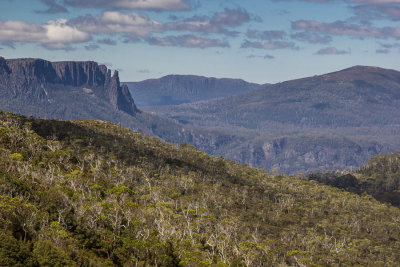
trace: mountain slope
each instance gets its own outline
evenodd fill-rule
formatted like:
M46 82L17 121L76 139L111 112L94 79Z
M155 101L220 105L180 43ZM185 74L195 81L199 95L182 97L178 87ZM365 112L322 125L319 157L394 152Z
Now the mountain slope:
M111 77L111 71L107 69L105 65L99 65L94 62L51 62L40 59L5 59L0 57L0 96L3 100L2 106L7 103L7 100L25 100L29 103L36 103L48 106L54 109L58 106L64 101L58 101L59 93L72 95L77 100L82 97L86 99L92 98L112 106L114 110L122 111L132 115L136 114L137 110L129 91L126 86L120 86L119 79L117 70Z
M114 74L104 66L91 61L87 62L51 62L40 59L5 59L0 57L0 109L10 111L28 116L33 116L45 118L55 118L67 120L86 119L98 119L116 122L146 134L159 136L168 141L177 143L181 142L194 143L203 149L209 151L216 146L219 139L232 139L229 135L217 133L211 130L204 131L182 126L171 120L161 118L138 110L125 84L121 86L117 70Z
M238 96L189 104L143 108L161 116L168 117L186 125L196 125L228 129L232 132L246 129L249 135L245 142L236 147L228 146L219 150L221 155L270 170L277 168L281 171L291 173L306 172L318 170L340 170L360 167L373 155L400 150L400 142L398 138L400 129L400 72L373 67L356 66L348 69L324 75L284 82Z
M120 84L117 71L112 75L106 67L93 62L53 62L37 59L6 59L0 58L0 109L30 116L64 119L100 119L114 122L149 135L154 135L170 142L192 144L210 154L219 155L268 170L277 169L281 172L291 173L352 169L359 167L372 156L382 153L388 153L400 149L398 118L399 101L397 96L398 72L373 68L357 67L331 74L291 81L236 96L215 100L175 106L161 107L157 106L137 108L126 86ZM171 118L163 118L152 112L166 115ZM164 109L169 112L159 112ZM204 82L209 79L201 78Z
M151 79L139 82L127 82L131 94L135 96L135 102L140 106L148 106L171 105L200 101L231 96L255 90L265 86L253 83L249 83L239 79L229 79L225 78L221 79L213 78L208 78L200 76L190 75L170 75L157 79Z
M400 210L380 203L367 196L362 197L333 188L293 177L276 176L220 158L211 157L187 145L177 146L146 137L113 124L102 121L60 121L35 119L0 113L0 265L22 266L31 265L65 265L72 266L85 265L194 266L225 265L248 266L356 265L395 266L400 260L400 225Z
M400 100L400 72L373 67L356 66L345 70L333 73L275 84L259 90L238 96L206 102L167 107L157 107L151 108L153 112L177 119L204 125L225 125L236 126L254 129L268 129L273 123L279 123L301 127L326 127L330 128L339 127L356 127L365 126L400 125Z
M97 119L115 122L148 135L157 136L170 142L178 143L182 142L195 145L208 153L216 153L217 149L228 144L240 143L244 138L241 134L213 129L202 129L191 126L184 126L172 120L156 116L142 111L137 108L126 86L120 84L118 72L111 73L104 65L100 65L94 62L51 62L40 59L6 59L0 58L0 109L25 115L46 118L54 118L66 120L89 119Z
M355 172L345 174L332 172L324 173L313 173L307 176L311 180L316 180L322 183L340 188L352 192L359 194L367 193L373 196L377 199L383 202L388 202L396 206L400 206L400 151L390 154L384 154L376 156L369 160Z

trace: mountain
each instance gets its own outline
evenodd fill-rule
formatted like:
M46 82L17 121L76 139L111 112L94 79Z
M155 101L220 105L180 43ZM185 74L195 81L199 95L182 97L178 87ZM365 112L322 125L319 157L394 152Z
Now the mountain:
M355 170L373 156L382 153L389 153L400 149L400 142L398 137L400 133L399 120L395 114L399 114L398 96L399 72L370 67L355 67L339 72L276 84L236 96L173 106L165 106L137 107L126 85L121 85L116 71L113 75L105 66L92 62L51 62L39 59L8 59L0 58L0 109L30 116L68 120L87 119L97 119L115 122L148 135L157 136L169 142L191 144L204 151L215 156L219 155L266 170L292 174L322 171Z
M42 103L47 106L49 106L56 101L52 98L57 96L58 91L69 91L77 97L94 98L100 99L113 107L114 110L123 111L131 115L136 113L137 109L126 85L120 86L119 79L117 70L111 77L111 71L106 66L98 64L94 62L51 62L40 59L5 59L0 57L0 97L3 99L24 99L29 103Z
M67 61L63 62L51 62L40 59L8 59L0 58L0 109L30 116L35 116L45 118L55 118L68 120L75 119L98 119L112 121L148 134L161 134L168 140L176 142L182 141L177 133L183 128L173 122L144 113L138 110L126 85L121 85L117 70L111 76L111 71L105 66L90 61L86 62Z
M194 102L199 101L227 97L253 91L262 87L267 86L258 84L246 82L240 79L231 79L223 78L221 79L190 75L169 75L158 79L151 79L139 82L127 82L131 94L135 96L135 101L138 106L148 106L171 105Z
M210 129L202 129L195 127L182 125L170 119L162 118L142 111L137 108L131 95L126 85L121 85L117 70L112 74L105 66L92 62L77 62L73 61L61 62L51 62L40 59L8 59L0 58L0 109L25 115L46 118L54 118L66 120L91 119L97 119L115 122L148 135L157 136L170 142L178 143L182 142L192 144L210 153L226 143L234 142L240 142L240 138L231 133Z
M227 98L198 103L167 107L151 107L152 111L177 119L195 123L197 125L225 125L243 127L251 129L271 129L274 124L284 124L285 126L323 128L385 126L400 126L400 117L398 116L400 108L400 72L372 67L357 66L345 70L333 73L279 83L249 93Z
M279 83L254 91L236 96L220 99L173 106L143 107L143 109L188 125L220 128L236 132L246 130L249 136L240 146L221 148L218 152L227 157L271 170L276 168L283 172L294 173L301 171L322 170L336 170L359 167L373 155L391 152L400 149L400 142L397 138L400 130L400 72L374 67L356 66L351 68L328 74Z
M368 195L360 196L318 183L280 175L271 175L259 169L253 169L222 158L215 158L184 144L179 146L141 135L115 124L103 121L64 121L29 118L0 112L0 266L221 266L395 266L400 262L400 209L378 202Z

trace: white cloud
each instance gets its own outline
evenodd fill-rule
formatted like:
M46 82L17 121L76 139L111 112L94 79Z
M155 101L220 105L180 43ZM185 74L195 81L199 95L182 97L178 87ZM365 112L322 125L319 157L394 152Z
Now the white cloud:
M34 42L43 44L45 47L53 49L67 49L69 44L87 41L90 39L90 35L77 29L76 27L67 25L67 20L63 19L60 19L55 21L49 21L42 25L32 24L22 21L6 21L0 22L0 41L7 42Z
M187 9L189 8L188 4L181 0L121 0L119 1L110 1L111 3L115 3L114 5L122 8L131 9L155 9L174 10Z
M163 32L163 26L160 22L153 20L149 19L147 15L143 14L131 13L126 14L118 11L104 11L100 16L96 17L90 15L72 20L69 24L73 25L82 31L95 34L106 33L106 34L123 33L129 36L146 36L153 32Z
M234 36L238 34L238 32L228 30L228 28L236 27L241 25L246 22L250 21L250 16L246 10L240 9L232 9L227 8L222 12L214 13L212 17L206 16L198 16L196 15L190 18L183 21L179 21L171 23L167 23L165 27L169 30L178 31L188 31L195 32L214 33L224 34Z
M77 7L86 8L112 8L131 9L154 10L186 10L190 9L190 5L184 0L84 0L86 1L78 0L67 0L66 4Z
M338 50L337 48L333 47L326 47L321 49L316 52L317 55L339 55L348 54L351 52L344 50Z
M46 31L47 42L54 43L74 43L87 41L90 39L90 35L87 33L79 30L75 27L67 25L67 20L63 19L59 19L59 20L47 22L43 27Z
M23 21L12 21L9 20L0 22L0 41L11 42L39 42L43 40L45 36L45 29L37 25L33 24L29 24Z
M349 23L342 21L338 21L331 23L322 23L317 21L311 20L301 20L292 22L292 29L299 30L304 30L313 32L317 32L334 35L370 37L382 38L393 37L397 38L400 37L400 27L389 27L379 28L366 25L349 24Z

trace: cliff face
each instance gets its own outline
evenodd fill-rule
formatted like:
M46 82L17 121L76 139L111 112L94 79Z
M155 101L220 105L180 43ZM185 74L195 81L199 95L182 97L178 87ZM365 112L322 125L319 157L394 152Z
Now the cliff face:
M81 88L85 90L90 89L93 94L98 97L107 100L115 109L123 111L131 115L135 114L137 110L133 100L126 87L120 85L119 79L117 70L112 75L105 65L100 65L95 62L90 61L86 62L76 62L72 61L60 62L51 62L40 59L5 59L0 57L0 91L3 96L8 95L11 97L23 97L31 100L36 98L41 99L46 98L49 91L53 90L59 85L75 87Z

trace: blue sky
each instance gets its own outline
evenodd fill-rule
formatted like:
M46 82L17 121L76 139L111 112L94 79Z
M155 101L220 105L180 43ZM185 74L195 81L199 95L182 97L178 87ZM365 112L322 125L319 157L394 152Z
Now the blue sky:
M7 58L31 57L42 58L52 61L79 60L90 60L105 64L110 68L120 70L120 81L137 81L172 74L192 74L213 77L233 77L261 83L272 83L339 70L355 65L370 65L400 70L400 0L249 0L245 1L227 0L0 0L0 55Z

